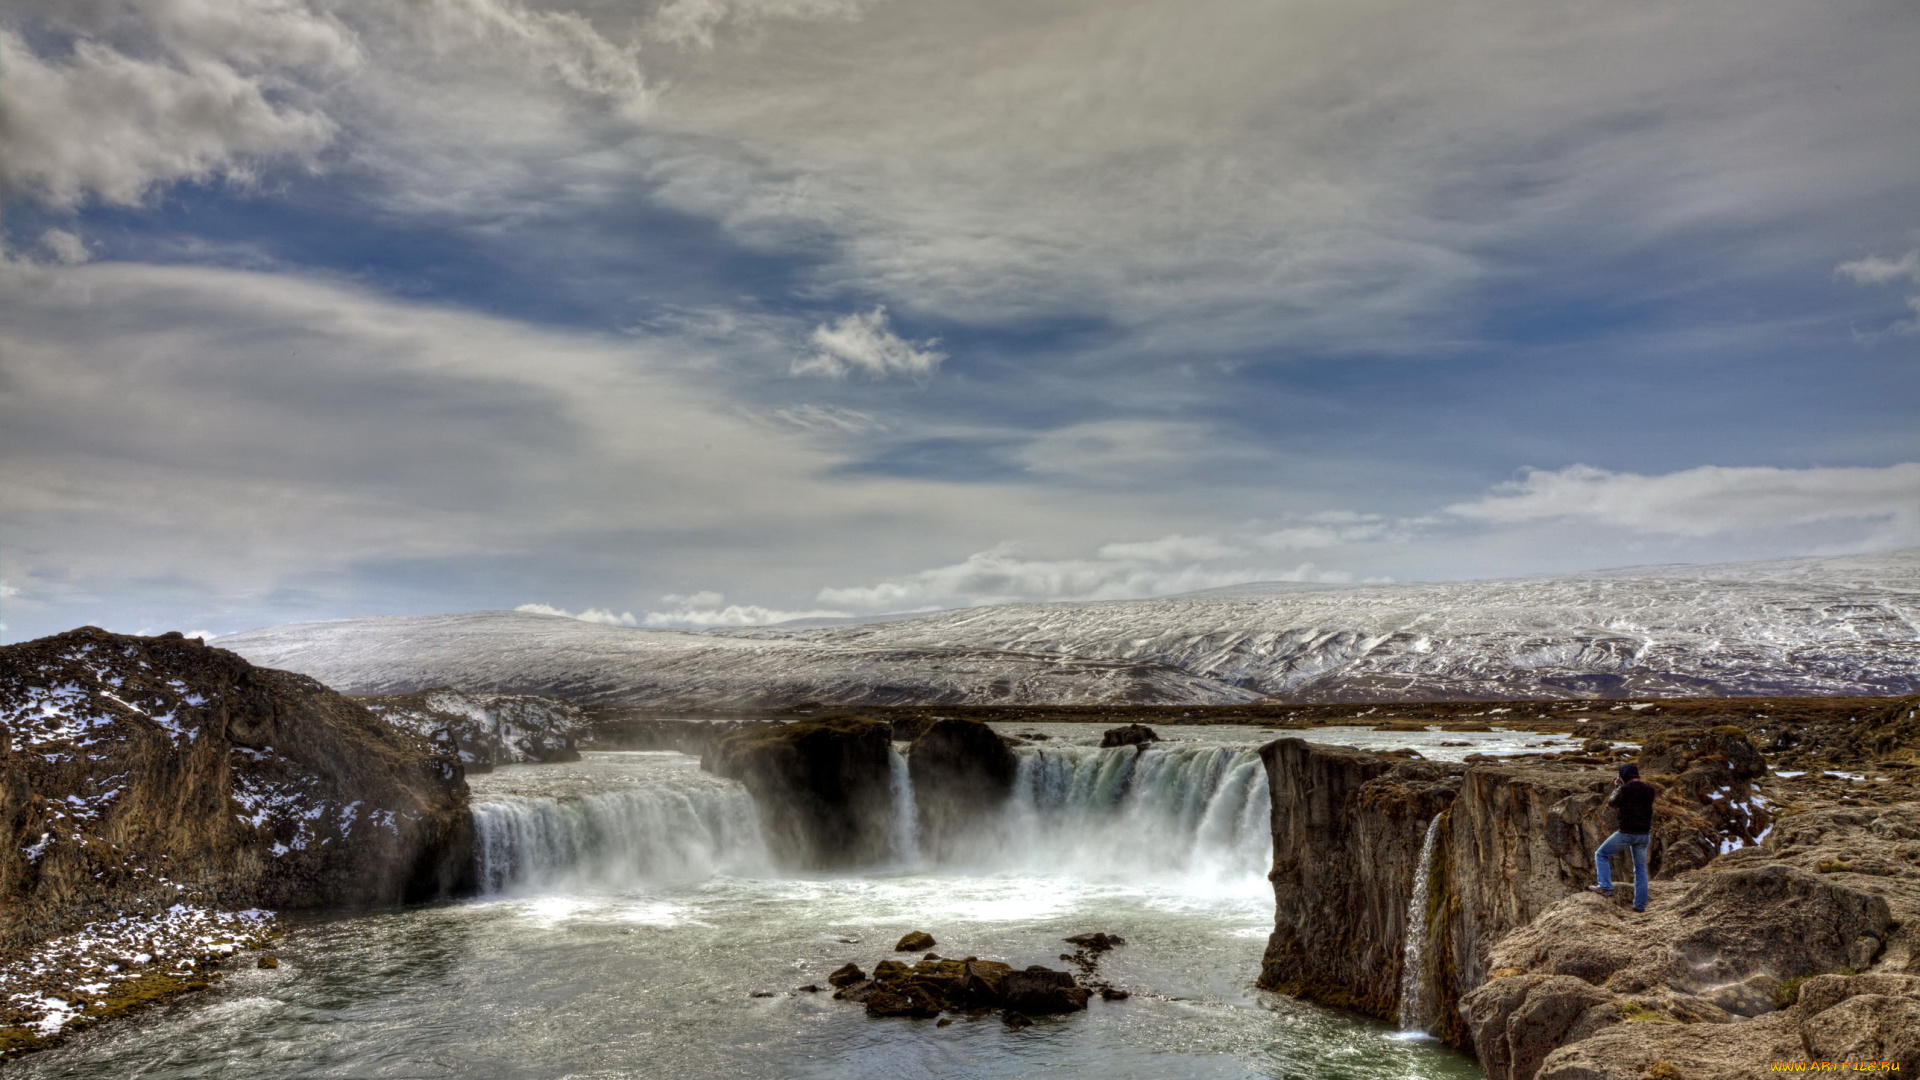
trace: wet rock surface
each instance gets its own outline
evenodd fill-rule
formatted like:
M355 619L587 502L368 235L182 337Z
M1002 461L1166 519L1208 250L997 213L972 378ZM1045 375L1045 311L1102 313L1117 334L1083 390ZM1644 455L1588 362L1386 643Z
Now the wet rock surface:
M1152 728L1139 724L1132 724L1107 730L1103 733L1101 745L1103 749L1127 746L1143 746L1150 743L1160 741L1158 734Z
M754 724L719 736L702 758L702 767L716 775L742 781L752 794L772 853L786 865L804 869L841 868L875 863L889 854L891 847L891 725L855 715L785 723Z
M1005 962L970 957L949 960L930 953L912 965L892 958L876 963L870 977L862 973L857 963L850 962L831 974L828 981L838 988L833 998L863 1004L869 1016L930 1019L943 1014L980 1016L999 1011L1008 1027L1016 1029L1032 1025L1031 1017L1082 1011L1096 992L1108 1001L1123 1000L1129 995L1100 980L1077 979L1073 973L1034 964L1020 970ZM1102 934L1112 945L1122 943L1119 938ZM1092 973L1092 963L1082 963L1083 971Z

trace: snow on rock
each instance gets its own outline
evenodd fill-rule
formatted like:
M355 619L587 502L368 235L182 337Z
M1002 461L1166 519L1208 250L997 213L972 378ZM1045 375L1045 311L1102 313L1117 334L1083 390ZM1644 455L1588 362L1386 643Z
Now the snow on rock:
M430 740L449 753L455 753L469 769L485 769L508 763L579 761L576 741L587 732L586 714L580 706L558 698L539 695L465 692L444 687L406 695L368 696L355 699L380 718Z
M276 916L261 909L224 911L179 903L154 914L124 916L85 923L73 932L45 939L0 963L0 1058L52 1044L63 1034L179 991L204 986L224 960L240 950L261 947L282 933Z
M1655 567L1582 575L1452 583L1337 586L1254 584L1154 600L1002 605L824 626L685 631L633 629L520 612L378 617L282 626L223 637L219 643L259 663L302 671L351 693L400 694L449 685L470 692L540 692L586 703L658 708L776 707L811 701L827 705L970 704L1244 703L1272 697L1301 702L1827 694L1890 695L1920 691L1920 552L1705 566Z
M471 840L465 785L458 764L303 675L257 668L229 652L175 634L146 639L86 628L0 649L0 785L7 813L0 817L0 956L64 935L106 910L146 918L182 904L204 908L307 907L388 902L445 891L466 869Z

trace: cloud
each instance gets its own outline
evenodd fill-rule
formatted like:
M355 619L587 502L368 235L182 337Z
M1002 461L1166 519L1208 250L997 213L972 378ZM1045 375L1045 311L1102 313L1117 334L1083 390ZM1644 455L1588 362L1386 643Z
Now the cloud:
M1874 256L1841 264L1834 269L1836 273L1863 285L1886 285L1904 280L1911 283L1920 284L1920 250L1910 250L1895 260ZM1859 335L1863 340L1872 341L1891 336L1900 336L1920 333L1920 295L1906 297L1905 305L1914 316L1892 322L1879 331Z
M1254 581L1346 582L1355 579L1352 574L1304 563L1283 571L1246 565L1204 565L1209 561L1239 554L1234 546L1213 538L1172 536L1153 542L1107 544L1091 558L1037 559L1023 556L1021 545L1007 542L973 554L958 563L925 570L870 585L821 589L818 597L822 602L872 611L912 611L983 604L1069 600L1109 600L1143 598Z
M792 362L791 374L841 378L856 371L878 379L897 374L924 379L934 373L946 355L933 349L937 341L909 342L892 331L883 305L870 312L849 314L830 324L817 326L809 337L814 351Z
M40 239L40 246L44 249L58 262L65 265L76 265L89 261L93 255L85 241L75 233L65 230L56 228L45 230Z
M1897 259L1889 259L1877 256L1872 256L1838 265L1834 272L1861 284L1885 284L1904 279L1920 284L1920 250L1910 250Z
M1039 432L1013 452L1013 460L1030 474L1050 480L1109 486L1158 485L1172 478L1219 472L1258 463L1264 455L1258 449L1225 437L1211 425L1196 422L1141 419L1116 419L1085 422Z
M647 612L643 624L650 627L701 627L766 625L805 618L832 618L847 617L850 613L837 610L781 610L753 604L724 604L725 596L719 592L703 591L689 595L666 595L660 599L673 606L666 610Z
M609 609L588 608L576 613L550 605L539 603L527 603L516 606L515 611L562 617L597 624L632 627L639 624L631 612L617 614Z
M1480 499L1446 507L1448 514L1493 525L1560 520L1583 521L1653 534L1695 537L1833 523L1859 523L1871 527L1875 543L1920 543L1920 462L1874 468L1734 468L1705 466L1657 476L1617 473L1577 464L1557 471L1532 469Z

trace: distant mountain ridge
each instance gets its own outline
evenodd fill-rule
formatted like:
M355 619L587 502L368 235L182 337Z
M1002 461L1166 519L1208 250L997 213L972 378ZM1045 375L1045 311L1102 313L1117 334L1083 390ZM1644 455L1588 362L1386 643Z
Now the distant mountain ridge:
M1664 566L1492 581L1268 588L1257 583L1151 600L1009 604L817 627L782 626L686 631L623 628L520 612L372 617L280 626L219 638L217 644L262 665L297 670L350 693L405 693L430 687L554 694L586 703L665 709L771 708L810 702L831 705L1239 704L1271 698L1300 702L1785 694L1899 694L1920 692L1920 550L1884 554L1696 566Z

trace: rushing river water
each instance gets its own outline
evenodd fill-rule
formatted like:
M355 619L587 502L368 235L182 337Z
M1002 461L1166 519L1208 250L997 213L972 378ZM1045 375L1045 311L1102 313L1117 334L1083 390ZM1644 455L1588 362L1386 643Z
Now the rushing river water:
M1054 736L1024 749L1014 800L999 831L940 865L924 864L903 832L889 864L842 875L792 876L772 870L747 793L677 753L593 753L577 764L508 767L472 780L488 894L472 901L300 924L283 944L279 969L237 969L215 989L79 1036L63 1048L7 1064L8 1076L115 1078L526 1078L905 1078L924 1077L1273 1078L1481 1077L1473 1063L1434 1042L1252 988L1272 918L1264 776L1252 748L1276 735L1247 728L1162 728L1167 741L1142 753L1098 750L1095 726L1010 724L1001 729ZM827 993L796 992L850 959L869 969L903 932L932 932L938 953L1059 966L1064 936L1097 930L1123 934L1129 944L1105 955L1100 975L1133 996L1012 1032L991 1016L938 1028L932 1021L875 1018ZM1514 750L1542 736L1378 733L1341 728L1312 734L1316 741L1419 747L1431 757ZM896 808L910 808L911 790L896 790Z

